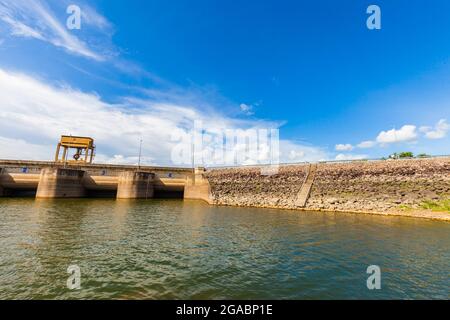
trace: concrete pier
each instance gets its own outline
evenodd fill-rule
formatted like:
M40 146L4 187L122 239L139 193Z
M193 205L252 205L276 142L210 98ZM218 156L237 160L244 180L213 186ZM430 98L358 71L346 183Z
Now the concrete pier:
M205 168L196 168L193 176L188 177L185 185L184 196L185 199L200 200L206 201L210 204L212 204L211 188L209 182L204 176Z
M117 199L146 199L153 198L154 194L154 186L155 174L147 172L130 171L120 173L118 178L117 195Z
M1 184L1 180L0 183L0 196L1 198L4 194L4 190ZM0 167L0 177L1 179L2 175L3 168Z
M82 183L84 171L75 169L55 168L44 168L41 173L36 195L36 198L80 198L85 196L85 189Z

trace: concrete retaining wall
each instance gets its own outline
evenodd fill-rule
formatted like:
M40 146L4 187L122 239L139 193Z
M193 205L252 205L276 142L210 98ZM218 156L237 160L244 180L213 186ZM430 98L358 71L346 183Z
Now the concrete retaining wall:
M209 182L205 175L205 168L196 168L193 176L187 177L184 192L184 199L201 200L205 201L210 204L213 203L211 192L211 187Z
M4 190L1 184L1 180L0 183L0 197L3 197L4 195ZM2 177L3 170L4 169L0 167L0 177Z

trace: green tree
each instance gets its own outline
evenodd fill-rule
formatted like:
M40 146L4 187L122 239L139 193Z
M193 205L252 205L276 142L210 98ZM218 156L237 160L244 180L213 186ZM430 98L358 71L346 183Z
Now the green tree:
M411 152L402 152L398 153L394 153L389 156L390 159L394 159L409 158L413 158L414 156L415 155Z
M417 158L427 158L431 156L425 153L420 153L422 154L417 155Z
M400 158L413 158L414 156L415 155L411 152L402 152L397 156Z

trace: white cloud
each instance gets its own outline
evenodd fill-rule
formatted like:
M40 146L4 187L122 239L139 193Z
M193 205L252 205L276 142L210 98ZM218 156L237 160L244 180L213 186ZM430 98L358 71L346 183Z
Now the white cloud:
M302 151L291 150L288 157L290 161L300 161L305 157L305 153L306 152Z
M367 155L349 154L338 154L335 158L335 160L341 161L350 160L358 160L367 159L368 157Z
M371 148L375 146L376 144L376 142L369 140L368 141L364 141L358 144L357 147L362 149Z
M240 108L243 113L247 115L252 115L254 114L253 110L253 106L251 105L246 104L242 103L241 105L240 103Z
M393 129L380 132L375 141L371 140L363 141L355 146L358 148L363 149L373 148L378 145L382 146L390 143L403 142L416 143L419 137L416 126L412 125L404 125L401 129L397 130ZM446 119L440 119L434 127L428 126L421 126L418 131L422 132L427 139L440 139L445 138L450 129L450 125L448 124ZM349 151L353 149L352 145L348 144L338 144L335 149L338 151Z
M335 146L335 150L338 151L349 151L353 150L353 146L350 144L338 144Z
M115 105L104 102L97 96L68 88L55 88L27 76L8 73L0 70L0 98L2 105L0 112L0 136L9 139L20 139L35 145L41 145L43 152L38 155L48 154L44 159L51 159L53 153L43 146L55 144L61 134L85 135L95 137L99 154L104 154L106 159L122 154L127 159L138 154L140 137L144 139L143 150L146 155L159 154L158 161L168 163L172 144L170 140L170 134L181 127L183 121L197 116L196 112L180 108L176 109L169 105L148 104L132 112L127 111L127 102L121 105ZM10 149L4 148L3 157L15 157L30 156L24 150Z
M450 125L447 123L446 119L440 119L434 128L428 126L424 126L420 128L420 131L424 133L426 138L431 139L441 139L445 137L446 137L447 133L450 129Z
M107 163L117 165L131 164L135 164L139 163L139 157L137 156L131 156L127 157L123 155L115 155L111 157L104 155L96 155L96 160L101 163ZM145 156L143 158L142 155L140 161L142 164L149 165L156 165L155 161L154 163L154 158Z
M416 126L412 125L405 125L400 129L399 130L393 129L389 130L380 132L376 139L377 142L381 144L387 144L399 142L414 141L417 137Z
M30 37L53 44L54 46L61 47L72 53L96 60L101 61L105 59L102 55L89 48L86 44L67 29L66 30L65 24L55 17L49 7L39 0L32 1L18 0L13 1L0 1L0 19L10 27L12 36ZM92 14L96 11L91 10L90 16L92 23L100 23L101 18Z
M49 159L49 156L54 153L55 147L49 144L39 144L28 142L23 139L8 138L0 136L0 159L9 159L18 160L20 159L37 160Z
M197 108L187 105L132 98L123 98L121 104L112 104L104 101L98 96L67 87L56 87L48 84L45 80L41 81L26 75L8 72L0 69L0 158L51 160L54 154L54 149L61 134L90 136L95 139L97 147L96 162L129 163L137 163L140 139L143 139L142 164L172 165L172 151L179 142L172 139L174 135L185 135L191 130L192 122L201 120L208 132L216 132L223 128L230 129L275 128L273 123L262 121L245 121L227 117L203 108ZM280 161L308 161L321 160L327 157L324 151L313 146L303 146L288 140L280 140Z
M320 148L314 146L300 145L289 140L280 140L280 163L290 163L312 161L322 161L329 158L327 152Z

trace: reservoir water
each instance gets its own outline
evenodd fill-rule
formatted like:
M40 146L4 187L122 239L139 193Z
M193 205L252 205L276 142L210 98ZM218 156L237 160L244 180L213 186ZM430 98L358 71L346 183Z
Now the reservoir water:
M450 244L450 223L410 218L347 214L300 212L280 210L207 206L201 202L174 200L121 201L104 199L61 200L9 199L3 198L0 202L0 299L263 299L386 299L449 298ZM381 270L381 290L368 290L366 268L371 265L378 265ZM66 283L69 276L66 269L71 265L79 266L81 273L81 289L69 290Z

